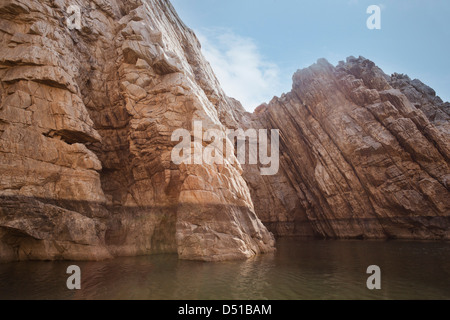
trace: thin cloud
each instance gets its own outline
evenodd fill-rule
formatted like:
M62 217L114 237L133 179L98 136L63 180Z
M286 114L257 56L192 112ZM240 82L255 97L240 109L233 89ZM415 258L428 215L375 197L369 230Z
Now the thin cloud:
M246 109L251 112L258 106L265 102L269 102L273 97L281 88L279 79L280 69L276 64L268 61L262 56L258 47L253 39L240 36L229 30L208 30L196 33L202 45L202 51L206 58L210 63L226 94L239 100Z

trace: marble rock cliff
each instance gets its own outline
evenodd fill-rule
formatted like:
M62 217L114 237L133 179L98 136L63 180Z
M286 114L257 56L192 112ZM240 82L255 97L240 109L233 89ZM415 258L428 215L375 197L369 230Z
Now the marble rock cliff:
M396 74L388 76L372 62L362 57L351 57L335 67L322 59L312 66L294 74L292 91L259 107L255 113L241 118L244 127L275 128L280 130L280 170L278 175L264 177L257 175L254 166L245 166L245 178L249 184L257 213L268 228L278 235L317 236L327 238L349 238L450 239L450 172L449 168L450 146L450 104L442 101L433 90L418 80L411 80L408 76Z
M295 235L329 238L371 238L450 239L449 168L450 140L449 104L441 101L432 89L419 81L397 74L387 76L369 60L351 58L335 67L323 60L294 74L292 91L260 107L252 114L246 113L239 102L226 96L207 61L202 57L200 45L194 33L183 24L168 1L162 0L1 0L0 5L0 205L0 261L35 260L99 260L114 257L176 252L181 259L212 261L249 258L257 254L274 252L274 236ZM170 153L177 142L170 141L173 131L183 128L195 134L193 121L202 121L204 128L225 132L226 128L280 129L280 171L275 176L261 176L258 166L227 162L220 165L174 165ZM80 7L81 28L68 28L69 5Z
M223 93L209 65L204 59L196 36L180 20L169 2L161 0L73 0L1 0L0 5L0 205L0 261L39 259L81 259L98 260L118 256L142 255L156 253L177 253L180 258L210 261L246 258L274 250L274 237L256 216L249 190L239 164L178 166L171 162L172 134L178 128L191 129L193 121L200 120L207 127L225 131L224 123L234 123L243 111ZM80 7L80 28L67 28L68 9L71 4Z

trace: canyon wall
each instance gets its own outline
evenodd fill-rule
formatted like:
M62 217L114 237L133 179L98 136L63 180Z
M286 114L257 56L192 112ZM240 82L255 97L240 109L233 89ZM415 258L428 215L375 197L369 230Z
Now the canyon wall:
M372 62L362 57L358 58L351 57L335 67L322 58L313 66L299 71L294 75L292 91L261 106L254 113L243 118L242 125L246 127L280 129L281 168L278 175L263 177L255 174L255 166L245 166L245 177L251 189L256 211L265 224L277 235L318 236L328 238L357 238L450 239L450 172L449 168L450 146L450 104L442 101L433 90L418 80L411 81L408 76L396 74L388 76Z
M114 257L176 252L181 259L212 261L249 258L257 254L274 252L274 234L344 238L450 239L449 202L449 104L441 101L430 87L402 75L387 76L371 62L363 58L351 58L335 67L323 60L295 74L292 92L259 107L254 114L246 113L239 102L226 96L207 61L202 57L200 45L194 33L182 23L170 3L164 0L43 0L3 0L0 4L0 211L0 261L37 260L100 260ZM280 172L273 176L261 176L258 166L240 164L227 158L223 164L175 165L171 160L172 148L179 143L170 139L175 129L188 129L194 138L204 134L194 131L193 121L202 121L204 129L215 129L223 133L228 128L280 129L281 143ZM81 10L81 28L68 28L69 5L77 5ZM193 138L190 147L198 147L198 141Z
M256 216L251 198L239 164L177 166L171 162L171 150L178 142L171 142L171 133L180 128L191 130L193 120L201 120L205 127L225 131L224 122L233 123L242 111L223 93L210 67L201 54L200 45L194 33L183 24L168 1L50 0L45 1L7 0L0 4L0 168L0 260L55 259L103 259L117 256L140 255L156 253L178 253L180 258L210 261L248 258L254 255L275 250L273 236ZM81 29L69 28L67 22L69 5L78 5L81 13Z

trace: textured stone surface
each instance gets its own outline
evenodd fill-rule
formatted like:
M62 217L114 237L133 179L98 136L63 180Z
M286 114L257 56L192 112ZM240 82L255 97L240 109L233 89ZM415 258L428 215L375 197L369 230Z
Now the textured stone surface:
M212 261L248 258L256 254L273 251L274 238L256 216L250 194L239 165L177 166L171 163L172 132L180 128L191 129L193 120L202 120L206 127L226 130L222 122L235 123L235 116L243 112L234 108L234 102L224 95L210 67L201 54L199 43L192 31L182 24L168 1L38 1L13 0L0 3L0 76L1 80L0 95L0 260L53 259L102 259L113 256L135 255L177 251L180 258ZM68 5L80 5L82 28L70 30L65 24Z
M323 60L295 74L292 92L263 105L253 114L245 113L239 102L226 96L209 65L202 56L200 45L194 33L181 22L169 2L161 0L75 0L5 0L0 2L0 179L0 261L47 259L97 260L120 256L178 252L179 258L212 261L247 258L274 250L274 238L265 226L278 235L295 235L337 238L376 238L449 239L449 104L440 100L432 89L403 75L387 76L371 62L363 58L351 58L335 67ZM258 167L227 161L220 165L176 165L171 162L172 133L181 127L192 132L195 120L202 120L204 129L248 128L281 129L281 168L276 176L261 176ZM80 30L67 28L66 22L68 5L79 5L82 13Z
M278 175L271 177L259 177L252 166L245 166L245 177L251 189L256 211L261 219L277 235L291 235L318 236L332 238L394 238L417 239L450 239L450 185L449 154L450 140L449 104L438 98L433 90L417 80L411 81L407 76L395 74L391 77L386 75L372 62L366 59L350 57L335 68L323 59L312 66L297 72L293 78L293 88L291 92L258 108L256 112L243 118L242 123L247 127L272 128L281 129L281 168Z

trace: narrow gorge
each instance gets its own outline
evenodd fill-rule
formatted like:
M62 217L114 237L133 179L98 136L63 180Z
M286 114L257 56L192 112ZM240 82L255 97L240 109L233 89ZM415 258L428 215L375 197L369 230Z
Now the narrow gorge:
M322 59L294 75L292 91L262 105L250 115L237 100L226 96L210 65L203 56L198 38L180 19L168 0L1 0L0 5L0 196L0 262L32 260L102 260L122 256L174 253L184 260L218 261L241 259L275 251L275 236L295 236L340 239L385 239L450 240L450 103L443 102L430 87L403 74L387 75L370 60L351 57L335 66ZM181 127L192 131L193 121L202 121L205 127L225 132L227 128L280 129L280 170L275 176L261 176L259 166L225 162L221 165L175 165L171 160L171 152L176 143L171 140L172 133ZM67 8L72 5L81 7L81 28L69 28Z

